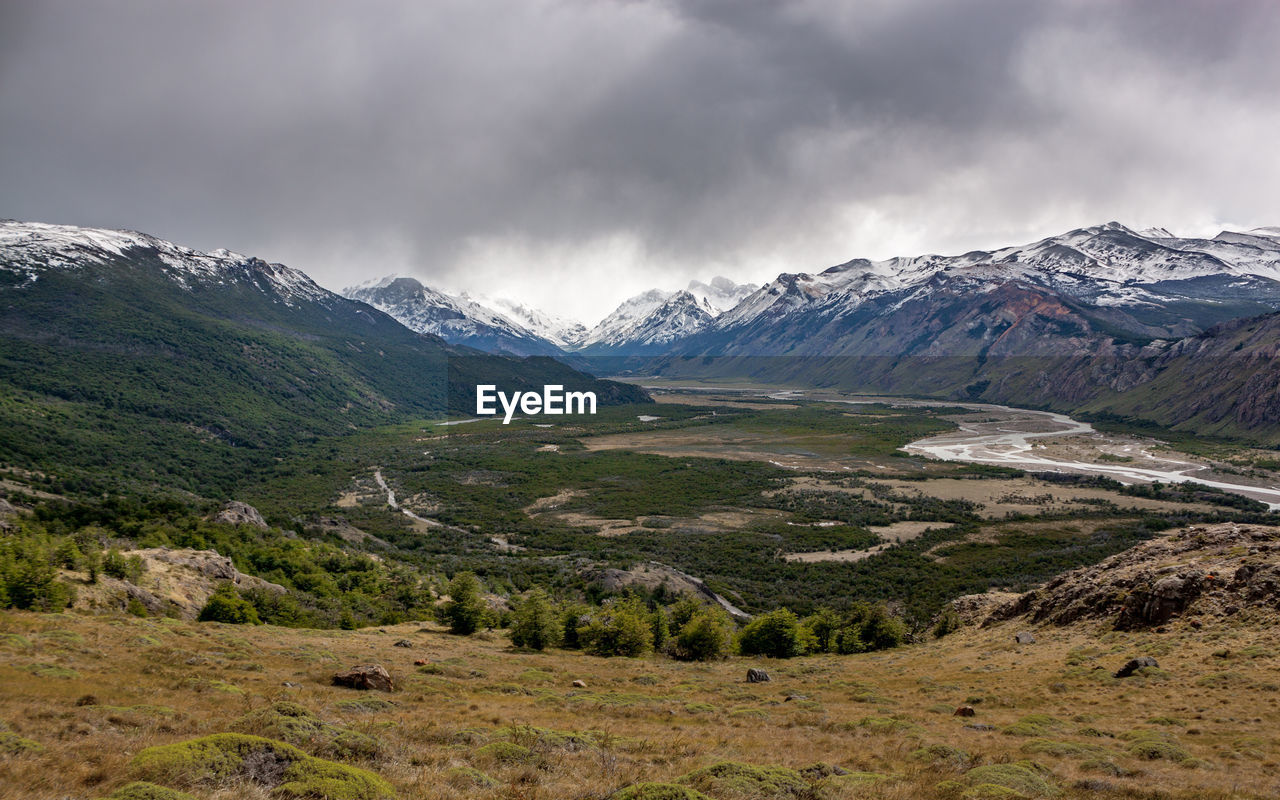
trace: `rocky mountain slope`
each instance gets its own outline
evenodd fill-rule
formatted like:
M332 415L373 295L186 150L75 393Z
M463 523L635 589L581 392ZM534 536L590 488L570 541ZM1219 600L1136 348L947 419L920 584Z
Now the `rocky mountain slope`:
M579 350L586 356L645 356L666 353L683 341L713 326L715 320L757 289L752 284L736 284L725 277L716 277L709 283L692 280L686 289L673 292L653 289L625 301L580 339Z
M1226 523L1190 527L1147 541L1092 566L1080 568L1056 577L1043 587L1011 599L1001 595L988 604L984 625L1017 618L1032 623L1067 625L1082 620L1101 620L1119 630L1149 629L1176 623L1198 628L1208 623L1232 620L1238 623L1275 624L1280 601L1280 528ZM983 605L984 595L957 599L960 608Z
M487 352L508 354L517 356L540 355L557 357L565 355L560 346L501 313L464 295L453 296L424 285L413 278L392 276L343 290L343 295L350 299L365 303L386 313L414 331L437 336L452 344L463 345ZM522 308L526 316L540 313Z

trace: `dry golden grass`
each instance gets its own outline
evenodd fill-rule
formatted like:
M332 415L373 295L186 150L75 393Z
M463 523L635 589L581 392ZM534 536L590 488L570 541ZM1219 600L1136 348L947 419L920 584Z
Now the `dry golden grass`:
M383 754L359 764L388 778L403 798L456 799L481 796L529 800L600 797L639 781L666 781L720 760L803 768L818 761L891 776L882 782L848 785L824 798L935 798L935 784L962 777L955 763L929 764L910 755L921 747L943 744L967 751L969 766L1033 758L1050 769L1064 797L1212 798L1280 796L1277 737L1280 726L1280 657L1268 628L1257 623L1196 631L1174 624L1167 633L1114 634L1097 627L1036 628L1037 645L1013 646L1014 626L964 630L940 641L861 656L824 656L765 663L744 659L712 664L683 664L660 658L605 660L571 652L513 653L502 635L454 638L434 626L414 624L352 632L287 630L120 618L4 612L0 614L0 719L10 730L44 745L44 752L0 757L0 800L96 799L128 781L128 761L142 748L232 729L235 719L277 700L291 699L332 722L379 738ZM336 669L369 661L385 664L401 686L393 696L331 687ZM1129 753L1131 732L1145 729L1171 735L1199 764L1144 760ZM1042 741L1103 748L1117 775L1085 770L1085 758L1024 752ZM1167 674L1116 681L1109 677L1128 657L1154 654ZM503 762L481 747L502 739L533 748L527 761ZM259 787L200 787L195 793L206 798L265 798ZM526 727L500 733L513 725L593 734L583 743L548 742ZM1001 730L1037 714L1053 717L1034 737L1008 735ZM449 770L472 766L495 778L499 786L481 790ZM339 703L373 698L394 700L394 707L360 713ZM764 685L743 682L748 666L764 666L775 679ZM978 710L974 718L952 717L951 709L968 702ZM411 650L392 646L402 637L415 643ZM413 666L415 658L431 661L425 672Z

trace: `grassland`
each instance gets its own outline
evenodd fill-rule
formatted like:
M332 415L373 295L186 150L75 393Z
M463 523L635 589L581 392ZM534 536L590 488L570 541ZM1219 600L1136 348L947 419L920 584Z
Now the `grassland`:
M5 611L0 614L0 717L11 734L36 746L0 756L0 799L55 800L103 797L138 775L131 763L142 749L228 731L281 736L271 704L288 700L314 714L326 726L299 745L313 754L372 771L391 783L398 798L604 798L623 787L647 781L667 782L722 761L802 770L808 797L908 799L956 796L971 788L973 769L1033 760L1044 768L1045 797L1260 798L1277 795L1280 717L1279 656L1263 625L1197 630L1177 625L1166 633L1117 633L1090 626L1035 629L1036 645L1014 645L1012 625L962 630L940 640L870 655L807 657L778 662L743 659L694 666L665 659L603 659L572 652L514 652L502 636L454 637L433 625L410 624L357 631L317 631ZM399 685L395 693L358 692L329 685L335 670L370 661L385 664ZM178 777L175 784L209 800L268 798L265 789L234 780L191 784ZM1110 673L1134 655L1155 655L1161 669L1120 681ZM742 786L715 786L707 792L717 800L780 797ZM822 762L866 777L823 782L804 769ZM771 683L746 684L744 674L753 665L770 671ZM961 704L975 708L974 718L951 716Z

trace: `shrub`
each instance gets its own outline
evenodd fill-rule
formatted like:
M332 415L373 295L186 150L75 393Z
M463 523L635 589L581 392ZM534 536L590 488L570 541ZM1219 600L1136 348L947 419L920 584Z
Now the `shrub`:
M708 607L698 611L681 626L671 646L671 655L678 660L693 661L707 661L728 658L732 651L734 625L724 609Z
M198 800L194 795L145 782L133 782L118 789L102 800Z
M578 635L583 649L590 654L607 657L614 656L638 657L653 650L653 635L648 612L640 602L635 600L613 602L595 611L586 624L579 627Z
M622 788L610 796L610 800L711 800L707 796L689 787L668 783L642 783Z
M679 778L677 782L715 797L737 796L758 798L762 800L786 800L807 795L811 786L798 772L784 767L752 765L725 761L691 772Z
M958 614L953 607L947 606L939 615L934 625L932 632L935 638L941 638L961 628L962 623Z
M493 742L482 747L475 751L475 756L482 761L488 761L500 764L511 764L527 762L532 756L532 751L528 747L510 742Z
M1182 762L1191 758L1191 754L1181 746L1174 742L1152 737L1153 738L1142 738L1134 742L1129 746L1128 751L1134 757L1147 760L1166 760L1176 762Z
M807 637L795 614L784 608L757 617L746 625L739 636L739 650L744 655L760 655L777 658L790 658L805 653Z
M470 635L485 625L489 616L488 609L481 595L481 586L475 575L470 572L460 572L452 579L448 587L449 600L444 607L444 617L452 633L462 635Z
M314 754L335 758L372 758L380 753L381 747L377 739L362 733L325 722L301 705L286 701L279 701L269 706L249 713L232 723L232 730L279 740L308 749Z
M253 605L240 596L233 584L227 582L220 585L210 597L198 615L198 621L209 621L233 624L262 624Z
M558 644L562 639L561 623L552 609L549 599L543 589L533 589L516 608L510 634L511 642L516 646L539 650Z
M130 770L134 777L149 781L176 782L186 785L234 785L241 782L249 782L272 789L273 796L314 800L381 800L394 798L394 790L385 780L372 772L312 757L290 745L261 737L232 733L221 733L182 742L143 749L130 763Z
M1021 761L1016 763L994 764L977 767L965 773L965 781L972 787L989 785L1003 788L1030 797L1057 795L1058 790L1047 778L1047 770L1034 762Z

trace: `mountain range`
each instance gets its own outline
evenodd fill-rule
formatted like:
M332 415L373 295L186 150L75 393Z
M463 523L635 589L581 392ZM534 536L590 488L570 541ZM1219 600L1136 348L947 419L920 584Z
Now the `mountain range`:
M592 383L589 373L748 380L872 392L990 401L1136 420L1202 433L1250 437L1280 444L1280 376L1275 365L1280 326L1280 228L1222 232L1210 239L1176 237L1162 227L1135 231L1115 222L1075 230L1024 245L954 255L851 260L816 273L786 273L760 287L720 277L676 291L654 289L628 299L591 329L514 301L446 294L409 277L389 277L333 294L296 269L225 251L202 253L143 234L32 223L0 222L0 299L4 304L0 376L15 391L0 416L32 433L27 449L39 451L39 435L53 435L50 399L65 401L87 429L84 404L188 424L183 434L254 446L277 439L287 430L312 432L417 414L465 411L471 400L456 388L501 374L517 385ZM642 391L617 384L593 382L606 402L644 399Z
M984 400L1123 416L1234 436L1272 429L1280 437L1265 340L1276 332L1272 315L1280 308L1280 227L1222 232L1210 239L1178 237L1161 227L1136 231L1112 221L1019 245L949 256L927 255L880 260L854 259L816 273L784 273L763 286L740 285L723 277L673 292L655 289L628 299L591 330L519 323L488 305L441 295L413 281L416 293L406 302L399 278L348 291L415 328L490 350L552 354L598 374L625 373L683 378L733 378L864 391ZM1194 373L1204 385L1192 396L1178 390ZM1260 318L1248 343L1238 321Z
M646 394L634 386L595 379L549 357L515 358L488 354L411 330L377 309L327 291L296 269L223 250L204 253L140 233L0 220L0 427L0 462L76 468L216 494L222 486L193 486L194 475L230 475L247 463L270 462L277 453L297 442L375 424L474 411L476 383L495 383L509 390L536 390L549 383L596 392L602 404L646 401Z
M453 295L425 285L411 277L390 276L344 289L344 295L384 311L415 331L436 335L450 343L516 355L549 355L583 367L586 363L580 356L623 355L654 355L667 352L671 345L708 328L717 317L757 289L756 285L738 284L720 276L707 283L692 280L683 291L652 289L627 300L592 328L508 299L473 298L465 293Z

